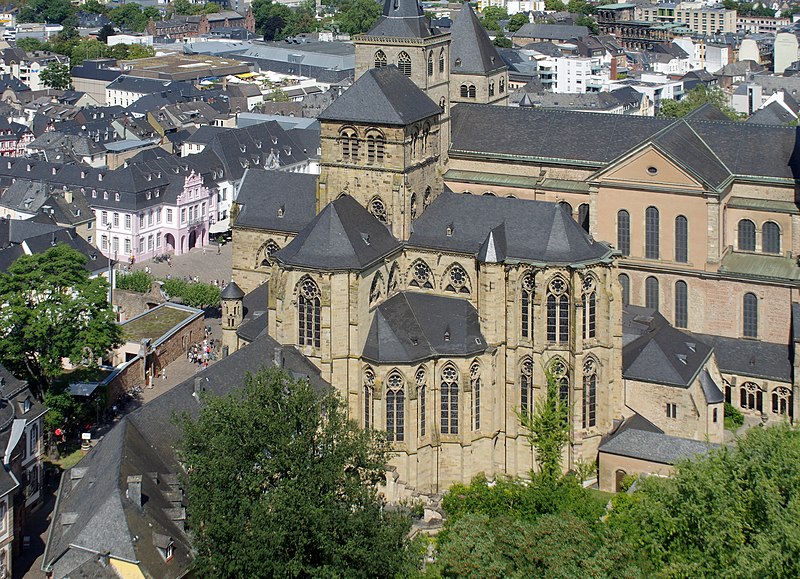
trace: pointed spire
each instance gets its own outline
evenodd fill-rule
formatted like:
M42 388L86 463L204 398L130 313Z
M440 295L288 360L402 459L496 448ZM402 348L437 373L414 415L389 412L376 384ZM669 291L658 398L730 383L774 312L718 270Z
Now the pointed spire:
M427 38L439 34L438 29L431 29L430 24L417 0L384 0L383 14L376 25L365 36L380 36L402 38Z
M451 46L451 72L457 74L486 74L507 67L492 42L469 3L464 3L451 28L452 41Z

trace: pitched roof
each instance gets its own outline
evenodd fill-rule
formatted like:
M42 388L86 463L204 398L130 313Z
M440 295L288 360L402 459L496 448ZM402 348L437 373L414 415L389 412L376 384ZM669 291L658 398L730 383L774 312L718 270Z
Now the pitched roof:
M450 50L450 59L451 73L460 74L487 74L507 67L497 50L490 40L486 31L478 19L469 3L464 3L451 28L452 40Z
M784 125L797 120L797 116L786 110L787 109L777 102L773 102L756 111L745 122L766 125Z
M533 24L529 23L523 25L518 31L512 34L512 37L529 38L537 38L557 40L567 40L571 38L580 38L589 35L589 29L585 26L578 26L558 24Z
M354 84L335 100L317 118L321 120L344 121L402 126L442 113L440 107L435 103L407 77L393 65L370 69L357 79Z
M411 292L402 292L385 301L376 308L363 351L363 358L376 363L414 363L436 357L471 356L483 352L487 346L481 332L478 314L473 305L466 299Z
M430 24L417 0L384 0L383 14L373 28L367 32L365 36L380 36L406 38L426 38L438 34L438 30L431 28Z
M378 220L350 196L344 195L326 206L287 246L275 253L274 257L282 263L287 265L326 270L355 270L359 271L400 248L401 244L393 236L384 224Z
M705 334L696 334L701 340L713 348L718 366L721 372L756 378L771 379L791 383L793 378L792 361L792 350L786 343L774 343Z
M730 177L730 171L685 120L681 119L650 139L655 145L692 172L711 187L716 188Z
M704 367L712 352L712 348L690 333L674 328L657 312L643 308L627 307L623 317L633 318L632 322L641 324L647 330L631 341L626 341L622 354L623 378L633 380L683 387L690 386ZM630 320L624 323L624 332L633 325Z
M691 458L705 454L719 447L719 445L685 438L681 438L660 433L628 428L605 441L599 448L599 452L650 461L662 464L674 464L681 460Z
M549 202L464 194L446 191L439 195L413 224L414 230L408 242L408 246L453 251L475 255L485 255L484 247L492 233L494 246L503 248L506 259L551 264L561 264L603 260L611 254L610 248L603 243L593 241L588 235L559 205Z
M316 214L316 195L317 175L258 169L247 169L244 175L237 196L237 204L241 207L233 226L297 233L309 224Z

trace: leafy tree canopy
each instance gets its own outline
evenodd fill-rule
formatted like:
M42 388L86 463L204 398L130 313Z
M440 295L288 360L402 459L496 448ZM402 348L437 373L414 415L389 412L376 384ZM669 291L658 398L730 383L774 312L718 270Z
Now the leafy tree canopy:
M797 524L800 513L800 432L786 425L752 429L731 448L723 448L704 457L678 466L674 478L649 477L641 481L638 490L632 494L617 495L609 519L612 528L619 531L633 547L644 556L661 577L800 577L800 529Z
M59 244L42 253L21 256L11 265L6 273L0 273L0 300L4 305L0 312L0 361L13 372L27 376L35 393L41 397L55 378L62 373L62 359L68 358L78 363L85 357L90 363L121 342L121 329L115 322L107 298L108 284L102 276L91 279L85 267L86 257L64 244ZM87 357L84 348L89 348L93 355Z
M566 7L566 3L562 0L545 0L545 10L550 11L563 11Z
M341 3L340 12L336 20L342 33L353 35L365 33L371 29L378 20L382 13L382 6L373 0L343 0Z
M55 62L50 62L40 73L40 79L46 87L59 90L67 90L71 85L71 78L70 69L68 65Z
M510 32L514 32L518 31L521 27L530 22L525 13L517 13L510 17L507 27Z
M282 370L271 368L249 377L243 390L221 397L204 397L201 411L196 421L185 415L178 420L183 428L182 459L189 468L188 488L190 524L195 535L197 576L209 577L386 577L407 576L414 571L416 556L406 538L410 525L409 515L385 510L376 490L382 480L390 448L378 431L361 429L346 417L346 409L335 394L320 396L303 380L295 380Z
M740 120L741 116L729 107L727 97L721 89L717 88L708 88L704 85L700 84L685 95L683 99L679 101L669 99L661 100L658 116L664 117L679 118L685 116L694 110L707 103L713 105L733 120Z
M504 34L500 33L496 35L493 41L494 45L500 48L512 48L513 44L510 38L506 37Z
M74 15L74 8L69 0L26 0L20 9L17 19L21 23L34 22L45 22L49 23L60 24L70 16Z

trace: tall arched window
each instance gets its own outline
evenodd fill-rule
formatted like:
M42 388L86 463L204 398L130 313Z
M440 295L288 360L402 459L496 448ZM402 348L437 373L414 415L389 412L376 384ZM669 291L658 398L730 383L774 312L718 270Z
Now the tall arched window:
M476 359L470 366L470 377L473 396L472 421L473 430L480 430L481 424L481 385L480 366Z
M370 164L383 161L385 149L385 139L381 134L373 132L367 135L367 152L368 154L367 159Z
M458 412L459 408L458 373L457 369L451 363L443 368L441 375L442 380L440 393L441 397L441 434L458 434L459 418Z
M763 409L762 391L758 385L752 382L746 382L742 384L740 391L740 405L742 409L751 410L761 412Z
M565 210L570 217L571 218L573 213L573 209L572 206L566 201L562 200L557 202L558 206L562 209Z
M583 417L582 424L583 428L588 428L596 426L596 402L597 376L596 363L593 358L587 358L584 363L583 374Z
M38 422L34 422L31 428L30 433L30 455L34 456L38 455L39 451L39 427Z
M364 372L363 394L364 412L364 427L368 429L372 427L374 423L374 397L375 375L371 368L367 368Z
M566 343L569 339L569 308L568 285L564 279L559 276L553 279L548 286L547 307L547 339L551 342Z
M495 85L493 81L490 81L489 84L488 89L489 95L490 97L494 96L495 92Z
M675 261L681 263L688 263L688 222L686 216L680 215L675 218Z
M424 261L417 261L412 266L410 273L410 277L411 279L409 283L410 286L428 289L433 289L432 276L430 269Z
M465 98L469 97L468 96L468 87L466 84L462 84L461 86L460 84L460 97Z
M505 79L503 78L501 78L499 82L499 90L500 94L503 94L505 91Z
M784 416L788 415L790 418L793 414L792 409L792 395L790 389L783 387L776 387L772 393L772 413Z
M426 406L427 402L426 381L426 372L424 367L420 365L415 374L415 381L418 391L418 407L419 429L419 435L422 437L426 436Z
M398 67L403 74L409 77L411 76L411 58L405 51L401 51L398 57Z
M305 278L300 284L298 294L299 344L316 347L320 347L321 319L321 307L320 292L316 283L309 278Z
M579 205L578 212L578 222L583 229L588 233L590 230L590 204L584 203Z
M570 388L569 383L569 376L568 367L562 358L557 357L549 363L549 371L558 386L558 392L560 401L564 404L569 405L570 403L570 397L569 392Z
M649 259L659 259L660 252L659 243L660 238L659 229L660 225L659 220L659 210L652 206L646 209L645 221L645 257Z
M686 282L682 280L678 280L675 285L675 326L679 328L688 328L688 288Z
M387 440L392 441L404 441L404 404L405 400L404 391L404 380L401 374L394 370L387 378L386 403L386 422Z
M533 308L534 286L534 276L532 272L527 272L522 276L521 285L521 297L520 301L521 309L520 319L521 335L524 338L529 338L533 336Z
M626 274L620 274L618 278L621 286L622 292L622 302L623 306L629 305L630 301L630 277Z
M468 87L468 97L471 98L476 98L476 88L473 84Z
M385 54L382 50L378 50L375 54L374 59L374 67L377 68L383 67L387 65L387 58Z
M583 316L583 335L584 339L592 338L596 338L596 320L597 316L596 283L594 278L590 275L584 277L583 286L583 305L584 309Z
M738 249L741 251L755 251L756 245L756 231L754 222L748 219L741 219L738 224Z
M743 337L758 338L758 304L757 297L752 293L746 293L743 298Z
M423 212L427 209L431 202L432 192L430 185L425 189L423 197Z
M410 199L410 210L411 220L416 219L417 215L417 196L416 192L412 192Z
M432 51L428 53L427 68L427 74L429 77L433 76L434 68L433 56L433 52Z
M394 263L390 270L387 287L387 295L392 293L397 290L399 282L399 277L400 273L398 264Z
M439 72L440 74L445 72L445 57L444 50L442 49L439 54Z
M269 240L261 246L257 255L257 261L259 266L264 267L270 267L272 264L271 256L280 249L278 245L273 240Z
M651 276L645 280L645 307L656 310L659 310L659 285L658 281L655 277Z
M619 210L617 216L617 246L622 255L626 256L630 255L630 214L625 210Z
M457 293L469 294L470 292L468 276L464 268L457 264L451 267L444 281L446 291Z
M762 251L765 253L780 254L781 250L781 234L780 229L777 223L769 221L762 226Z
M532 360L528 357L524 358L520 367L520 402L521 412L530 414L533 410L532 368Z

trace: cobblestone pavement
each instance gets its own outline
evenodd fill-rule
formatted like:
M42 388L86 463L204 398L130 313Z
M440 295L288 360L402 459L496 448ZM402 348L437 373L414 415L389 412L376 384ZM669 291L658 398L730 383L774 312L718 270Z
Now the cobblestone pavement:
M230 282L232 274L232 245L228 243L220 247L216 245L210 245L205 248L194 248L187 254L171 257L172 268L165 262L156 263L150 260L135 264L134 269L139 271L149 267L151 272L156 278L165 278L169 275L174 278L197 277L200 282L210 283L214 280ZM119 266L124 268L125 264Z

